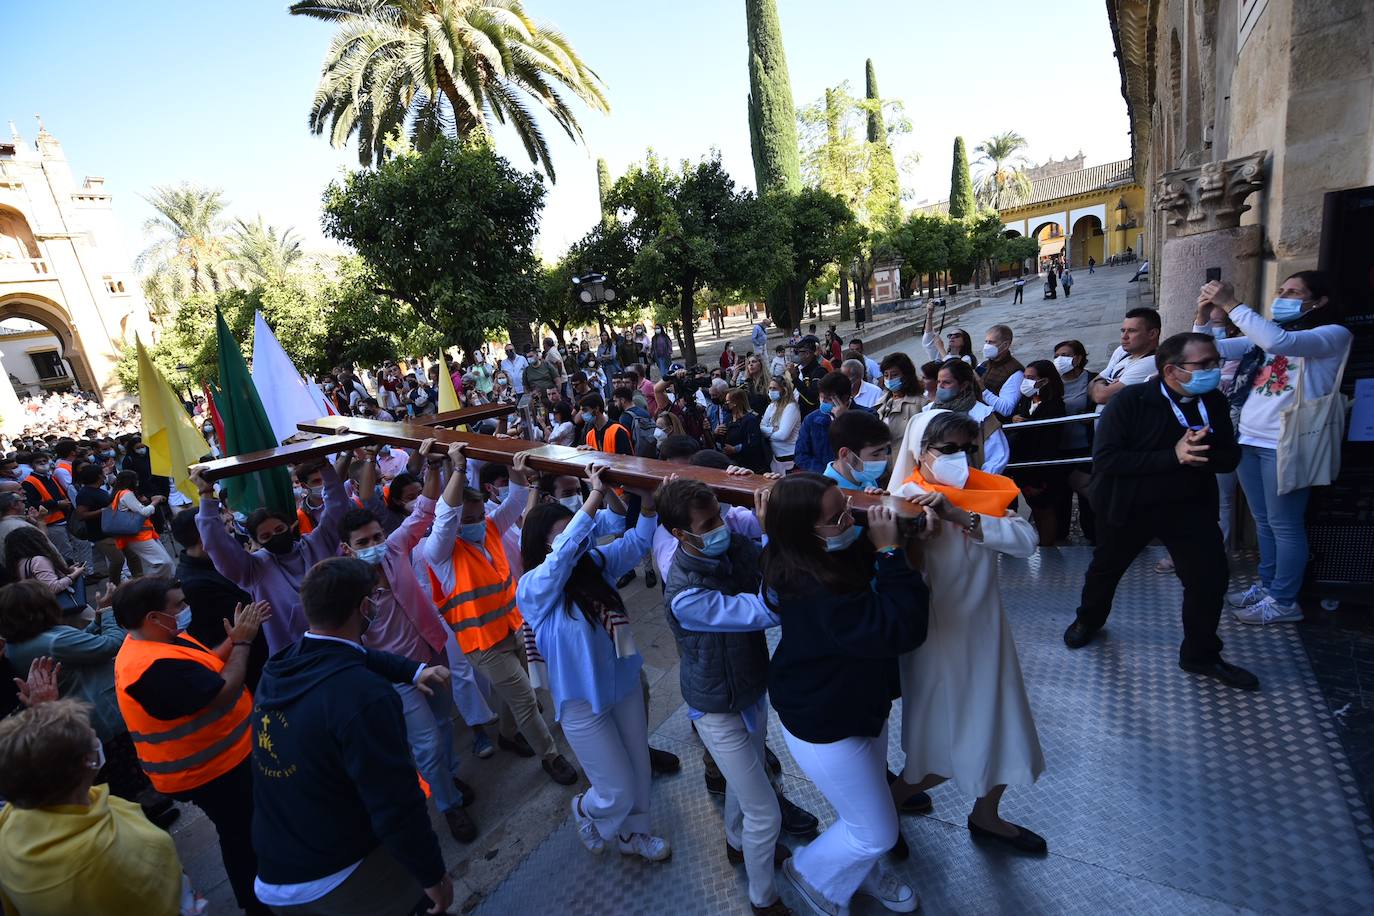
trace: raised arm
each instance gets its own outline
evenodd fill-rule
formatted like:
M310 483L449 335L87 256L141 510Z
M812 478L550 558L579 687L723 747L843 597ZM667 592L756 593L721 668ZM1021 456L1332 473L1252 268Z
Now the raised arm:
M200 507L196 517L196 522L203 546L213 563L216 570L242 588L251 592L256 581L256 565L252 554L244 550L234 538L229 535L220 516L220 502L214 495L213 486L202 476L199 466L191 471L190 480L198 489L200 496Z
M674 596L671 606L671 613L685 630L701 632L750 632L781 625L780 618L769 609L759 594L743 593L729 597L714 589L688 588Z
M442 580L446 578L443 572L451 570L452 554L461 523L462 494L466 484L466 462L463 443L452 443L448 450L448 458L451 465L449 478L438 506L432 530L424 545L425 558L435 573ZM437 475L437 468L432 463L428 469L429 474Z

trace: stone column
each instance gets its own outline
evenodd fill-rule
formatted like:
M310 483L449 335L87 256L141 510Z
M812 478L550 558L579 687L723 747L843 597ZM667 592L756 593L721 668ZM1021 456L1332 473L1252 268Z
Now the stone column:
M1 359L0 360L0 431L12 437L21 434L24 426L24 419L18 398Z
M1155 208L1167 214L1165 218L1169 228L1158 257L1152 261L1152 269L1159 272L1159 308L1163 326L1162 337L1191 329L1199 287L1205 282L1207 268L1219 267L1222 279L1234 284L1239 300L1252 305L1260 289L1260 272L1263 250L1263 231L1260 225L1240 226L1241 214L1251 208L1243 201L1252 193L1263 188L1267 150L1244 157L1166 171L1157 183Z

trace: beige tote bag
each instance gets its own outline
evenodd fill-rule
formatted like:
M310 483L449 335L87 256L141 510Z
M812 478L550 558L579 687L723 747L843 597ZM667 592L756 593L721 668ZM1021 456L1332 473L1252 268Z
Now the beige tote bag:
M1277 455L1277 491L1282 495L1304 488L1329 484L1339 475L1346 409L1346 399L1340 389L1350 350L1348 346L1335 376L1333 390L1325 396L1304 400L1304 387L1307 359L1303 359L1298 374L1294 402L1281 413Z

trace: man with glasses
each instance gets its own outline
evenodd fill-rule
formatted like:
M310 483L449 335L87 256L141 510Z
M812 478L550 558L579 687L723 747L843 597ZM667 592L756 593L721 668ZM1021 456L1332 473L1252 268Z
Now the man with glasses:
M1107 621L1118 581L1143 548L1157 537L1173 557L1184 590L1182 612L1184 636L1179 655L1179 668L1244 690L1257 690L1260 682L1251 672L1221 660L1222 643L1216 634L1227 582L1227 562L1219 525L1216 474L1234 471L1241 457L1225 396L1218 391L1221 361L1211 335L1187 332L1165 339L1154 356L1158 380L1129 386L1113 397L1099 420L1094 436L1092 499L1098 520L1097 541L1075 620L1063 635L1070 650L1087 646Z

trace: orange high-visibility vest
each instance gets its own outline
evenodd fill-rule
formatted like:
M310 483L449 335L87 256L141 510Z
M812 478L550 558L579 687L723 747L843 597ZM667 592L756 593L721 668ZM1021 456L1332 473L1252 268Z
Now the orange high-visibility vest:
M226 663L197 640L184 633L178 637L198 648L126 637L116 657L114 671L118 705L132 739L142 767L155 788L164 793L184 792L205 784L233 769L249 756L252 748L252 697L242 687L234 703L219 707L208 707L196 713L173 720L156 719L126 692L154 662L163 659L189 660L220 674Z
M476 546L459 537L455 539L453 555L454 590L447 595L432 568L429 573L434 602L440 614L454 631L460 647L464 653L490 648L524 623L516 604L516 588L496 524L488 517L484 546L491 559L487 559Z
M598 432L593 425L589 427L586 437L586 444L593 449L613 454L617 453L615 444L615 440L618 435L628 437L628 432L624 426L619 423L608 423L598 440ZM633 452L633 444L630 442L630 451Z
M45 502L55 499L37 476L31 474L23 481L33 486L38 491L40 500ZM63 511L54 509L49 511L44 520L46 525L53 525L65 521L66 516Z
M314 528L314 524L309 515L303 508L298 508L296 513L299 527L299 533L303 536L312 532Z
M158 539L151 516L144 518L142 527L138 533L132 536L115 538L115 546L121 550L129 543ZM132 492L127 490L119 490L114 494L112 508L118 511L122 497L126 493Z

